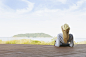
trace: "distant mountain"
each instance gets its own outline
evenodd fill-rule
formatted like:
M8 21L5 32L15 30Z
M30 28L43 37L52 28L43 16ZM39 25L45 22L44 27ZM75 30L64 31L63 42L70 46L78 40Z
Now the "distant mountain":
M25 34L19 34L12 36L15 37L53 37L49 35L50 34L40 33L27 33Z

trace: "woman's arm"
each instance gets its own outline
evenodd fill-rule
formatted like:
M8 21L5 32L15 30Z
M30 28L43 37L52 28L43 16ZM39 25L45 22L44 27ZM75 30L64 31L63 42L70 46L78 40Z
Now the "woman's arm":
M58 33L57 38L55 42L55 46L57 47L60 47L60 40L59 35Z
M70 47L73 47L74 46L73 35L71 34L72 35L71 38L70 43Z

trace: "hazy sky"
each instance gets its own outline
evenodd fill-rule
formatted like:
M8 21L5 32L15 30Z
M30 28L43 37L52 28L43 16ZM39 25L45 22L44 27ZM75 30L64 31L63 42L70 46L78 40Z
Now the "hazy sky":
M53 36L57 36L58 33L61 33L61 25L63 25L65 23L69 24L70 28L70 33L72 33L73 34L75 38L86 38L86 0L0 0L0 37L11 37L16 34L27 33L44 33L49 34Z

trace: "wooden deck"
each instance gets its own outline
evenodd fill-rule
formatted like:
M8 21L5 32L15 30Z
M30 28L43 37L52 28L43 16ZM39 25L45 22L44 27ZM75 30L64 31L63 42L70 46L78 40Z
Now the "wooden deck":
M72 48L70 47L59 47L59 48L52 45L35 45L21 44L0 44L0 57L86 57L86 44L76 45Z

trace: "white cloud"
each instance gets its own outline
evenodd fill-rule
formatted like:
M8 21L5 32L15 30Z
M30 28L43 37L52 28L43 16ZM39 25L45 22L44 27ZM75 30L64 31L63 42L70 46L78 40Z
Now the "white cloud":
M8 11L12 12L14 10L12 9L8 6L4 4L3 4L2 0L0 0L0 13L10 12Z
M60 3L64 4L68 1L66 0L52 0L50 1L57 2L62 2Z
M27 3L28 4L28 8L19 10L18 8L17 12L16 12L12 10L7 6L2 4L3 6L8 8L9 11L7 11L7 9L2 8L4 7L0 7L0 19L6 19L4 20L8 19L13 20L13 22L11 21L10 23L10 20L8 25L4 25L6 24L5 22L7 21L3 22L0 21L0 27L1 25L0 34L2 36L13 36L14 34L23 33L28 33L29 31L29 33L33 32L31 33L38 32L43 32L49 34L53 36L56 36L59 32L60 34L61 30L60 26L64 24L64 23L68 23L71 28L71 34L72 32L75 36L76 37L81 37L81 36L85 37L86 37L85 34L86 30L86 26L84 26L86 23L85 24L86 19L85 21L86 17L86 12L82 12L78 11L79 10L73 12L72 10L76 10L77 9L83 4L84 0L82 2L82 0L77 2L77 3L72 6L69 7L69 9L59 10L61 9L50 9L46 8L41 10L37 10L37 11L31 13L27 13L28 12L32 10L34 6L34 3L32 3L26 0L21 0ZM66 3L66 0L58 0L56 1L61 1L62 3ZM17 21L15 24L15 20ZM5 28L7 29L2 29ZM84 10L86 10L85 8ZM26 12L27 14L25 14ZM80 36L78 35L82 35Z
M54 9L50 10L50 9L41 10L33 13L36 14L40 17L42 18L40 19L47 19L46 22L44 22L45 25L49 27L51 27L49 31L48 32L44 31L47 33L50 33L51 35L55 35L61 32L60 26L64 24L64 23L68 23L69 24L71 28L71 32L69 32L75 35L75 38L79 38L82 37L80 38L85 38L86 36L85 34L86 30L86 26L84 26L86 23L86 19L85 21L86 17L86 12L82 12L77 10L77 11L75 11L73 12L72 10L76 10L75 8L76 6L78 10L78 7L80 7L82 4L83 3L79 1L78 3L77 1L77 6L75 5L72 6L74 7L71 7L68 9L62 10L58 9ZM51 28L54 27L53 29ZM69 9L70 9L71 9L70 11ZM49 24L50 24L50 25L49 26ZM52 30L53 30L53 31L52 32ZM59 30L60 30L60 31L59 32ZM81 34L82 33L84 34ZM81 36L79 36L79 35L80 35Z
M69 9L70 11L74 10L79 9L79 6L80 8L85 1L86 3L86 0L79 0L81 1L77 1L77 3L72 5L72 7L71 5Z
M18 14L22 14L28 12L30 12L33 8L34 7L34 3L32 3L27 0L20 0L27 3L26 4L29 6L27 8L19 9L15 9L17 10L12 9L8 6L3 3L2 0L0 2L0 12L4 14L9 13L7 14L11 13L15 14L14 13Z
M21 0L27 3L28 5L28 7L23 9L17 9L17 13L23 13L28 12L32 10L34 6L34 3L32 3L27 0Z
M56 0L58 1L64 4L65 4L67 0Z

